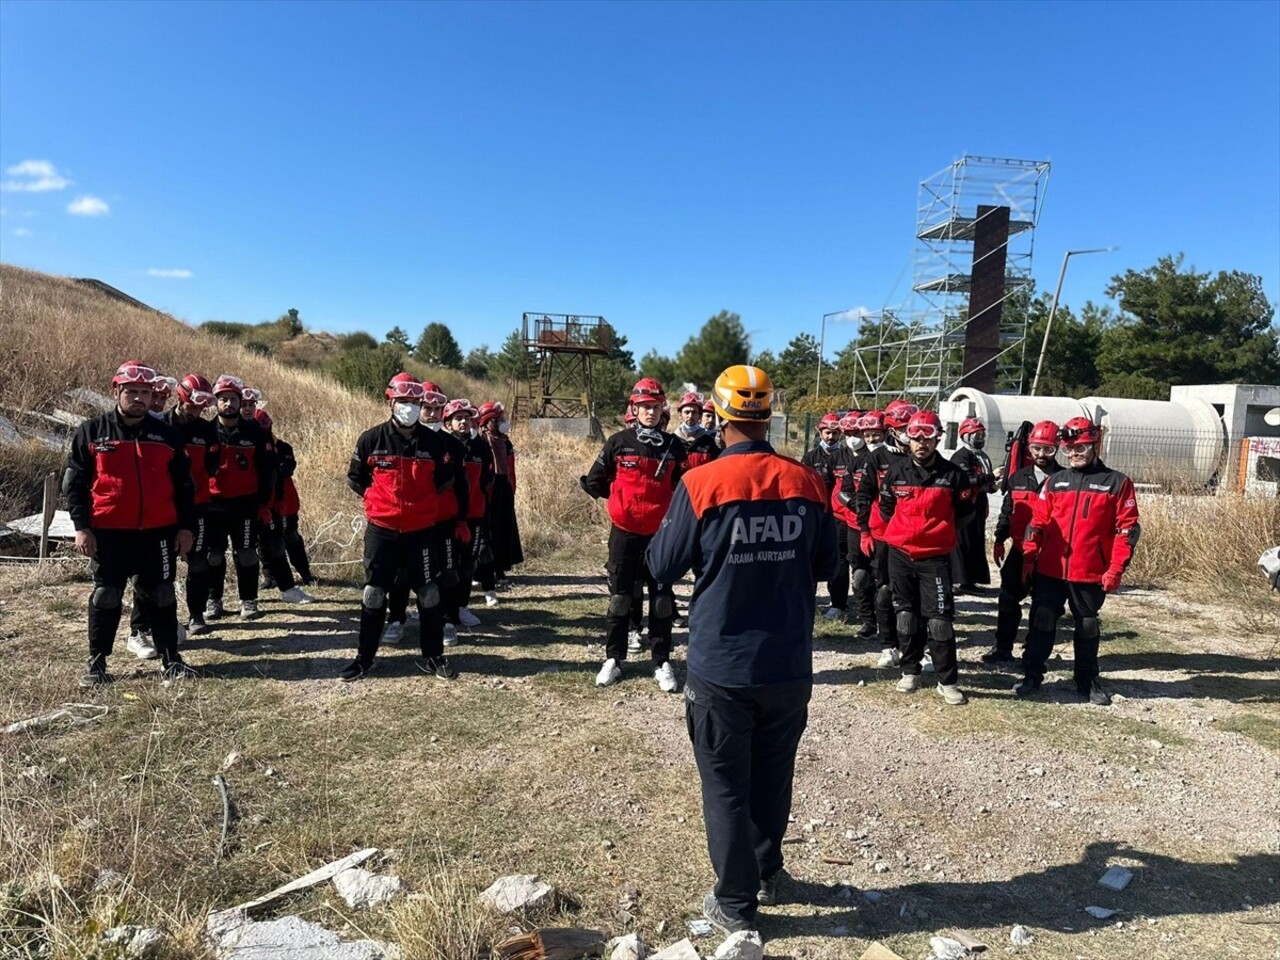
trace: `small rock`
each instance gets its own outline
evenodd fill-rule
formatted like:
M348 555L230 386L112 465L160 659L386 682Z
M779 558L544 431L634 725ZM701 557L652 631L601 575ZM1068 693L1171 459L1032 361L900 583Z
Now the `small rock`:
M127 925L106 930L103 934L103 941L123 949L124 955L132 960L144 960L156 952L163 939L163 935L158 929Z
M929 941L933 954L932 960L964 960L968 950L958 941L949 937L933 936Z
M691 942L686 938L653 955L649 960L700 960L698 952Z
M388 901L403 891L403 882L400 877L375 874L357 867L345 870L334 876L332 881L339 894L350 908L366 909Z
M1028 769L1028 774L1035 777L1042 777L1046 774L1044 768L1040 767L1033 767Z
M1021 925L1015 925L1010 932L1010 940L1013 945L1018 946L1030 946L1034 941L1034 937L1027 928Z
M713 960L764 960L763 944L759 933L755 931L739 931L730 935L727 939L722 942L713 955Z
M1098 881L1100 885L1117 892L1125 889L1133 878L1133 872L1123 867L1116 866L1108 869Z
M502 913L513 913L551 904L556 894L555 887L543 881L536 875L511 875L497 880L487 889L479 895L480 901Z
M840 937L848 936L850 932L850 928L845 925L837 925L831 931L832 935Z
M225 756L221 767L221 771L225 772L231 769L241 758L241 754L237 751L232 751Z
M887 863L880 861L875 864L874 871L881 874L889 872L890 869Z
M221 960L280 960L284 958L323 958L327 960L390 960L383 944L370 940L344 941L333 931L295 916L287 916L273 920L258 922L248 921L240 911L228 910L209 915L206 927L216 956Z
M697 918L688 922L688 928L691 935L695 937L701 937L710 936L714 931L714 927L708 920L701 918Z
M645 960L646 955L644 942L638 934L630 934L611 941L607 951L608 960Z
M873 904L878 903L882 900L884 895L877 891L864 891L862 895L866 901Z
M1085 912L1092 917L1096 919L1107 919L1117 914L1117 910L1090 905L1084 908Z

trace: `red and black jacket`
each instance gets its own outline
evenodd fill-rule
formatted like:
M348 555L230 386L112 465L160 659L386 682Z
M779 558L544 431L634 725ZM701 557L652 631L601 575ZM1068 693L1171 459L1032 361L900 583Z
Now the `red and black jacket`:
M686 451L684 443L671 434L654 430L660 441L655 444L641 441L634 428L620 431L607 439L601 453L579 484L594 498L607 498L609 515L613 524L621 530L638 535L651 535L657 531L670 503L676 484L686 468Z
M994 542L1003 543L1012 537L1014 549L1021 550L1022 542L1031 520L1034 501L1038 498L1044 474L1038 473L1036 466L1032 465L1017 470L1007 480L1005 493L994 533Z
M886 522L878 510L874 509L890 467L904 459L904 455L886 444L882 444L873 449L865 449L854 473L846 475L842 488L847 497L846 502L852 502L859 529L870 532L876 541L884 541Z
M255 421L239 418L230 426L220 418L215 422L219 446L219 462L210 479L210 490L214 501L253 499L260 508L269 505L275 492L278 464L273 442L268 434Z
M348 486L363 498L367 520L372 524L403 533L419 531L434 526L438 520L441 488L447 489L455 480L454 462L445 462L449 455L442 435L416 423L407 436L388 420L362 433L358 439L348 470Z
M467 520L472 521L484 520L486 514L489 494L494 481L494 466L492 448L483 438L476 436L462 440L465 450L463 462L467 479L468 493L468 503Z
M672 434L685 445L686 455L686 471L715 460L720 453L720 449L716 442L714 433L705 430L692 439L683 436L677 432Z
M989 505L988 492L994 492L996 485L993 466L989 455L983 451L963 446L949 457L951 462L969 475L974 486L974 497L976 521L984 523L989 513Z
M1139 517L1134 486L1128 477L1097 460L1084 469L1065 468L1056 472L1046 480L1033 504L1032 516L1023 545L1024 556L1035 562L1037 572L1051 577L1079 583L1100 583L1107 572L1122 573L1130 561L1140 533Z
M450 530L459 521L465 520L469 514L469 483L465 468L467 449L465 442L450 432L443 429L437 433L444 446L442 465L437 471L437 487L440 491L437 506L436 524L449 524Z
M116 409L82 424L73 439L63 486L75 529L148 530L172 527L194 530L194 494L190 466L182 434L161 419L145 415L138 424L129 425Z
M300 500L294 479L297 466L296 456L292 447L288 442L277 438L275 444L279 467L277 486L271 507L283 516L296 516L300 511Z
M207 504L210 499L210 478L220 460L220 449L216 425L211 421L198 417L180 419L176 407L165 415L165 419L183 438L190 466L194 488L194 501L197 506Z
M888 470L879 489L878 511L885 523L884 541L914 559L923 559L947 555L955 548L957 541L957 523L973 513L973 484L965 473L942 455L935 453L927 463L919 463L909 456L899 457Z
M857 518L848 501L841 499L845 478L852 471L856 455L842 439L829 452L820 445L816 446L804 455L802 462L811 467L823 478L827 493L827 502L835 518L847 526L857 529Z

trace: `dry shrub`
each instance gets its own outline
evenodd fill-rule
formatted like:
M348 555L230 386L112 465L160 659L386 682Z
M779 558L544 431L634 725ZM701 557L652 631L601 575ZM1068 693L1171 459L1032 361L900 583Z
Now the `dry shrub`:
M425 876L415 879L413 899L400 904L393 910L392 921L396 941L405 960L486 960L490 955L489 945L501 937L504 926L503 919L480 904L475 888L465 883L451 867L442 851L437 851Z
M38 442L32 441L26 443L0 447L0 521L29 515L39 511L42 506L42 489L40 478L49 473L60 473L65 463L65 455Z
M586 472L601 450L598 443L561 437L534 438L527 431L519 430L513 439L517 450L517 509L523 545L528 556L543 556L588 542L591 551L595 551L595 544L607 537L609 521L603 503L592 500L579 486L578 478Z
M1254 593L1263 585L1256 562L1263 551L1280 542L1280 501L1225 493L1214 496L1145 495L1140 497L1141 535L1128 578L1132 582L1187 589L1203 598L1206 588L1223 596L1244 591Z

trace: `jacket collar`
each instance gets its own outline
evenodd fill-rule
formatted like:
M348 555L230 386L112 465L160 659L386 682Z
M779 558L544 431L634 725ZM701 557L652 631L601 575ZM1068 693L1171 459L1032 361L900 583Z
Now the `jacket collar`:
M727 455L753 453L773 453L775 452L771 445L766 441L762 440L758 441L749 441L744 441L728 446L722 451L721 456Z

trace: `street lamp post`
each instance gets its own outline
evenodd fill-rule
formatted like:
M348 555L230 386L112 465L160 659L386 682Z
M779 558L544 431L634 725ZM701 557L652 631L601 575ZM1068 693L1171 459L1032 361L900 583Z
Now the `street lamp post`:
M847 309L823 314L820 335L820 344L817 374L815 386L815 397L821 397L820 387L823 362L823 357L825 349L825 327L826 323L829 318L843 315L851 312Z
M1065 251L1045 331L1029 396L1036 395L1048 344L1049 338L1057 308L1069 260L1072 256L1077 255L1115 251L1119 247L1107 247Z

